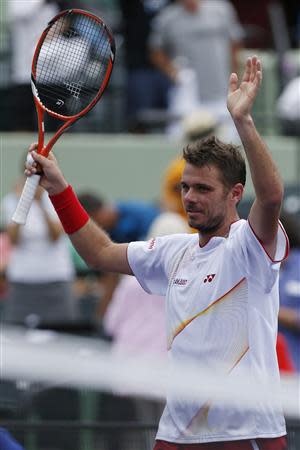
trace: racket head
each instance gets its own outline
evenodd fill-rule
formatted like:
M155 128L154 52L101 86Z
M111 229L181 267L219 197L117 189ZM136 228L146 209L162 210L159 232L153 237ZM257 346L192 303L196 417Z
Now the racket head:
M112 70L115 57L115 43L112 33L102 19L86 11L79 9L70 9L61 12L51 20L38 41L32 63L31 83L34 99L38 107L42 109L52 116L64 121L74 122L91 110L100 98L108 84Z

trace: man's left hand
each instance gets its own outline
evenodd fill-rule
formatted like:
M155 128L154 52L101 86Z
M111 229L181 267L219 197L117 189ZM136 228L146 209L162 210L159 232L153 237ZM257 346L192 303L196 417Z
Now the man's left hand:
M227 101L227 107L233 119L237 120L248 117L250 117L253 104L260 87L262 80L262 68L260 60L255 56L247 58L244 72L240 86L238 77L236 73L232 73L229 80L229 85Z

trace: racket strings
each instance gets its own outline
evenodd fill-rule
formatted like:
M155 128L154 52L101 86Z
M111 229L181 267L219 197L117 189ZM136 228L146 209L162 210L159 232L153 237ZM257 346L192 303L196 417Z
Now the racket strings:
M99 76L101 82L104 74L99 73L99 66L93 65L93 69L92 73L87 67L82 67L80 73L78 69L78 61L86 62L88 58L88 53L89 49L79 46L77 48L73 46L71 53L68 43L62 43L59 50L60 54L60 58L57 58L56 64L52 68L52 72L46 71L43 66L40 73L42 79L43 74L45 79L51 84L58 81L65 85L68 89L73 84L74 86L81 85L82 91L88 95L89 93L94 91L83 80L84 71L89 76L99 82L95 76ZM69 81L66 81L66 77L65 74L60 74L61 69L60 64L62 58L64 62L64 68L76 68L68 75ZM54 47L54 50L50 50L49 55L53 55L57 56L57 51ZM80 76L80 80L78 82L78 76ZM96 83L96 89L99 87ZM104 72L103 67L101 72Z
M79 45L76 52L76 47L72 49L72 53L70 52L69 41L66 39L65 41L61 40L58 41L58 39L61 35L67 34L68 38L80 37L79 33L72 30L65 33L62 31L64 26L61 26L59 31L60 32L56 33L56 29L52 30L55 32L51 33L49 31L49 37L53 37L54 48L49 48L49 53L53 52L56 56L57 52L56 46L58 42L61 47L62 56L67 57L71 64L77 62L75 61L81 60L87 55L91 48L85 49L84 53L82 48ZM102 59L105 54L109 56L109 42L106 35L103 27L99 36L97 40L97 53L101 53ZM91 27L86 24L82 27L80 22L82 22L82 18L79 19L79 25L81 28L82 35L86 38L92 43L93 37L91 31L94 31ZM100 26L97 24L98 28Z
M40 100L46 108L59 114L71 116L78 113L91 103L105 82L107 72L112 56L111 39L104 25L87 16L80 14L74 14L70 19L70 14L60 18L50 27L41 47L36 63L36 86Z

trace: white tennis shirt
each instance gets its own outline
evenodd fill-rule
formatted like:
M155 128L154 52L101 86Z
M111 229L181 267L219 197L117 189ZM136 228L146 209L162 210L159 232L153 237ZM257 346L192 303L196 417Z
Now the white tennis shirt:
M148 242L132 242L128 248L128 261L136 277L147 292L166 296L166 312L169 358L177 364L197 362L208 368L222 367L224 377L233 377L246 372L259 389L261 380L269 380L272 388L280 389L279 372L276 355L277 317L279 305L278 283L280 263L288 254L288 239L280 223L278 227L277 247L275 259L271 260L255 235L247 221L240 220L232 224L228 237L213 237L203 248L199 246L198 234L181 234L156 238ZM159 425L157 439L180 443L194 443L276 437L286 434L284 417L272 403L265 400L257 403L254 409L248 410L221 405L217 398L208 398L201 403L197 401L187 401L183 398L170 394Z

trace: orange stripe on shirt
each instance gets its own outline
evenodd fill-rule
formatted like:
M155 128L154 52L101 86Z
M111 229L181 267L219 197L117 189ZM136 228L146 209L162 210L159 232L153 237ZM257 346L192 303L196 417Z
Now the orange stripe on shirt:
M214 301L207 307L202 311L193 316L189 319L186 320L179 325L175 331L172 338L171 337L170 342L168 346L168 351L171 347L172 343L177 335L181 333L193 320L200 316L205 314L214 306L218 303L223 300L227 297L235 290L241 285L246 278L244 276L240 281L227 292L224 294L219 298Z

